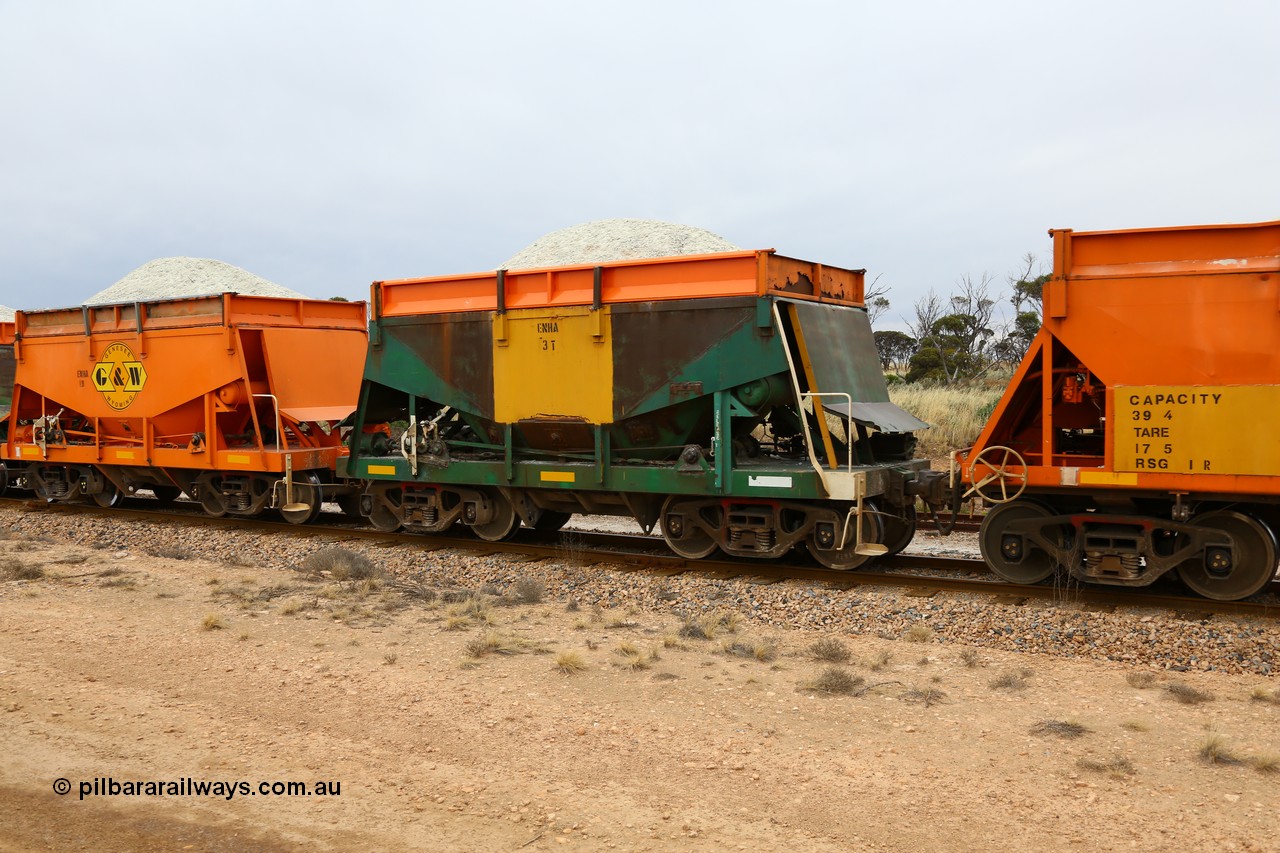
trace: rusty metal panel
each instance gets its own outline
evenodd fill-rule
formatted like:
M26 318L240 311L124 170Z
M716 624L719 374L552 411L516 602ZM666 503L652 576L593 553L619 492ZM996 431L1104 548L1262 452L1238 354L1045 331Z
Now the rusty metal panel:
M785 356L771 328L756 328L756 302L754 298L686 301L614 306L612 316L615 421L671 406L786 370Z
M381 345L369 348L364 379L490 419L494 415L492 321L490 312L469 312L457 314L427 315L399 318L385 318L379 321Z
M865 270L851 270L772 254L768 256L764 274L767 291L794 297L807 297L818 300L856 306L864 305L864 290Z

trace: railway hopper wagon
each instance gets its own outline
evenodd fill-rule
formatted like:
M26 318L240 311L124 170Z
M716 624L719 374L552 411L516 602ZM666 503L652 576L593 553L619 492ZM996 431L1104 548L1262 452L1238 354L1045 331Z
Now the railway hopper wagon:
M979 536L983 556L997 573L1014 582L1036 583L1062 569L1083 582L1142 587L1171 572L1200 595L1227 601L1255 594L1274 577L1277 564L1276 530L1280 529L1280 441L1274 427L1280 412L1280 221L1268 223L1100 232L1052 231L1055 267L1043 293L1043 326L973 448L956 454L963 489L997 504L986 516Z
M323 499L336 498L354 508L355 488L334 482L332 472L338 458L347 452L336 424L355 410L367 338L364 304L224 294L211 296L17 313L10 411L0 427L6 482L20 481L46 501L71 501L83 497L107 507L139 489L149 489L161 500L173 500L183 491L200 502L210 515L253 515L275 507L292 523L314 520Z
M752 557L779 557L802 543L820 563L843 570L904 546L914 533L914 495L928 462L913 459L914 431L927 425L890 403L863 302L863 272L790 259L763 250L374 283L369 356L352 434L360 439L338 472L367 482L360 509L379 529L436 532L463 523L484 539L502 539L522 525L555 530L576 513L630 515L646 532L657 527L673 551L692 560L720 551ZM366 424L407 421L403 437L390 448Z

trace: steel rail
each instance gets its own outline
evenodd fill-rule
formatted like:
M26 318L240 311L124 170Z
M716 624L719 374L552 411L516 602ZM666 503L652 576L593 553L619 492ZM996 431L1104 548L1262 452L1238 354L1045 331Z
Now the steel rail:
M1083 586L1073 581L1030 585L1008 583L993 576L981 560L947 556L903 554L878 559L875 568L844 572L786 560L770 561L732 558L688 560L671 553L659 537L571 530L552 533L522 529L509 541L490 542L465 535L384 532L334 521L301 525L266 518L210 517L191 503L191 512L180 511L183 504L161 508L147 508L148 499L132 499L111 509L90 504L46 503L17 498L2 498L0 503L28 511L96 515L150 522L168 522L265 531L281 535L306 536L321 535L336 539L374 541L432 551L449 549L482 554L508 553L591 564L607 563L620 570L661 571L672 574L688 572L765 584L788 581L822 582L834 588L877 587L906 588L923 597L941 592L987 595L1007 604L1051 601L1094 609L1147 608L1171 610L1189 619L1209 615L1280 617L1280 605L1268 599L1280 598L1280 584L1273 583L1259 600L1224 602L1147 589ZM920 571L952 573L947 575L924 574Z

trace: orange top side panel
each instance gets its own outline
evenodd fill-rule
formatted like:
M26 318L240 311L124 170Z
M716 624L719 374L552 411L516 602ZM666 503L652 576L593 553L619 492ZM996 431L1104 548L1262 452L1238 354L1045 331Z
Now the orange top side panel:
M138 332L137 307L141 304L143 316L142 332L210 326L274 326L320 328L363 329L366 322L365 303L223 294L219 295L144 302L17 312L18 330L24 340L44 337L125 334Z
M770 250L751 251L601 263L600 298L601 304L734 296L757 296L771 293L861 306L863 295L863 271L842 269L778 256ZM386 317L473 311L491 311L499 308L497 271L463 275L375 282L373 290L378 317ZM511 271L503 273L503 307L509 309L594 304L595 265L580 265L554 268Z
M1151 276L1202 273L1280 271L1280 220L1255 224L1195 226L1154 229L1093 232L1051 231L1055 238L1055 277L1067 278Z

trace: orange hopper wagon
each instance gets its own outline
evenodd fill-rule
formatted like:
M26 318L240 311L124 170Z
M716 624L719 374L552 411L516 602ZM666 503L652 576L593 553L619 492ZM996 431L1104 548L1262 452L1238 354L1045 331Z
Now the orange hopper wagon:
M227 294L220 295L17 313L11 410L0 426L7 482L22 481L45 501L71 501L85 496L106 507L142 488L166 501L183 492L198 500L210 515L253 515L277 507L288 521L302 524L315 518L324 499L353 500L355 489L332 479L337 458L347 453L336 424L356 407L367 339L365 304Z
M1099 232L1053 231L1055 269L1043 292L1043 326L973 448L957 454L963 488L996 504L983 523L979 544L995 571L1011 580L1035 583L1062 569L1081 581L1142 587L1169 573L1203 596L1229 600L1250 596L1272 582L1277 566L1276 530L1280 530L1280 440L1273 426L1280 415L1280 222Z

